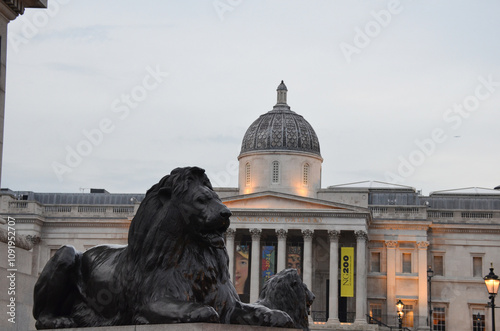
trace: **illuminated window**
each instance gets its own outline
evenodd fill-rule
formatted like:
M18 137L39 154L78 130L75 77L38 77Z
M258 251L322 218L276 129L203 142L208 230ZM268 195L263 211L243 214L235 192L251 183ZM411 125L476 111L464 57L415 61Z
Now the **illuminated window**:
M272 166L272 183L279 183L279 174L280 170L279 163L278 161L273 161Z
M245 168L245 182L246 186L250 186L251 180L251 170L250 163L246 163Z
M475 310L473 313L472 317L473 325L473 331L485 331L485 314L483 310Z
M380 303L370 303L370 311L369 311L371 319L370 320L370 324L377 324L377 322L382 321L382 304Z
M404 311L403 319L402 323L403 327L407 327L412 328L414 323L414 318L413 305L405 304L404 303L403 313Z
M445 325L445 320L446 322L445 315L445 308L443 307L434 307L432 313L433 322L433 326L432 330L435 331L444 331L446 330Z
M411 253L403 253L402 256L402 272L405 273L411 273Z
M305 163L303 167L303 185L306 186L308 185L309 179L309 167L310 167L308 163Z

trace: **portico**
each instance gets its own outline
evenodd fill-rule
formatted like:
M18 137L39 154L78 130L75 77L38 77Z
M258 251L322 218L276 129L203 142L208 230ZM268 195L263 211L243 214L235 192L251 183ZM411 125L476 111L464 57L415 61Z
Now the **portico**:
M248 274L249 289L248 297L249 303L257 300L262 286L265 280L262 275L263 269L263 252L265 247L271 247L275 264L271 270L273 274L290 267L298 268L305 284L315 293L316 299L311 310L316 313L322 312L323 319L327 318L328 324L338 324L342 322L366 323L367 305L366 287L367 281L367 235L371 217L368 209L274 192L262 192L244 196L222 199L233 213L230 227L226 233L226 245L230 258L230 273L234 278L236 253L242 246L250 253L249 260L250 266ZM344 305L339 306L339 256L341 247L355 247L355 280L356 287L354 297L343 299ZM295 254L299 255L297 264L293 264L292 258ZM266 206L266 208L255 208L259 206ZM342 313L339 318L339 307Z

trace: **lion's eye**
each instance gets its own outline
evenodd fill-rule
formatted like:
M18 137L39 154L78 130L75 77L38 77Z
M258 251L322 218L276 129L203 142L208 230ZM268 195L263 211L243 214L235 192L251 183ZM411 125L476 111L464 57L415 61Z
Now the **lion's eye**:
M197 202L201 204L203 204L205 201L203 197L199 197L196 199L196 203Z

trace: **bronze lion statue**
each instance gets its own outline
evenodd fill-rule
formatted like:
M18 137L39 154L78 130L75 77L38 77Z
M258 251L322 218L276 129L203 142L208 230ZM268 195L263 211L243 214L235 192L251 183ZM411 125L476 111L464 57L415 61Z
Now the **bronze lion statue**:
M35 285L33 314L36 320L36 329L121 325L205 322L288 327L293 326L293 321L287 313L258 304L247 304L240 302L228 271L228 257L224 242L223 235L230 223L231 211L219 200L202 168L195 167L176 168L148 190L130 226L127 245L103 245L94 247L83 253L77 251L71 246L62 246L48 262Z
M293 320L295 328L301 328L308 331L309 327L308 315L310 314L310 308L315 298L315 296L302 281L296 269L285 269L278 273L267 281L264 285L260 293L259 300L255 303L274 309L282 310L287 313Z

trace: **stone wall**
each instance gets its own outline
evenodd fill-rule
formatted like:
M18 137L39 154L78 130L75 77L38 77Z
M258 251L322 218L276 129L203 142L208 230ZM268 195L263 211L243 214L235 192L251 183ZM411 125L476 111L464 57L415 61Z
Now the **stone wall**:
M33 291L34 285L38 276L32 275L33 255L32 250L28 251L19 247L15 249L15 271L8 271L12 269L8 265L8 243L0 242L0 301L0 311L1 315L0 322L0 330L17 330L22 331L35 329L35 321L32 316L33 298ZM11 305L11 300L14 300L15 306ZM14 314L8 314L12 309ZM10 319L16 323L9 322ZM8 304L12 306L9 309Z

